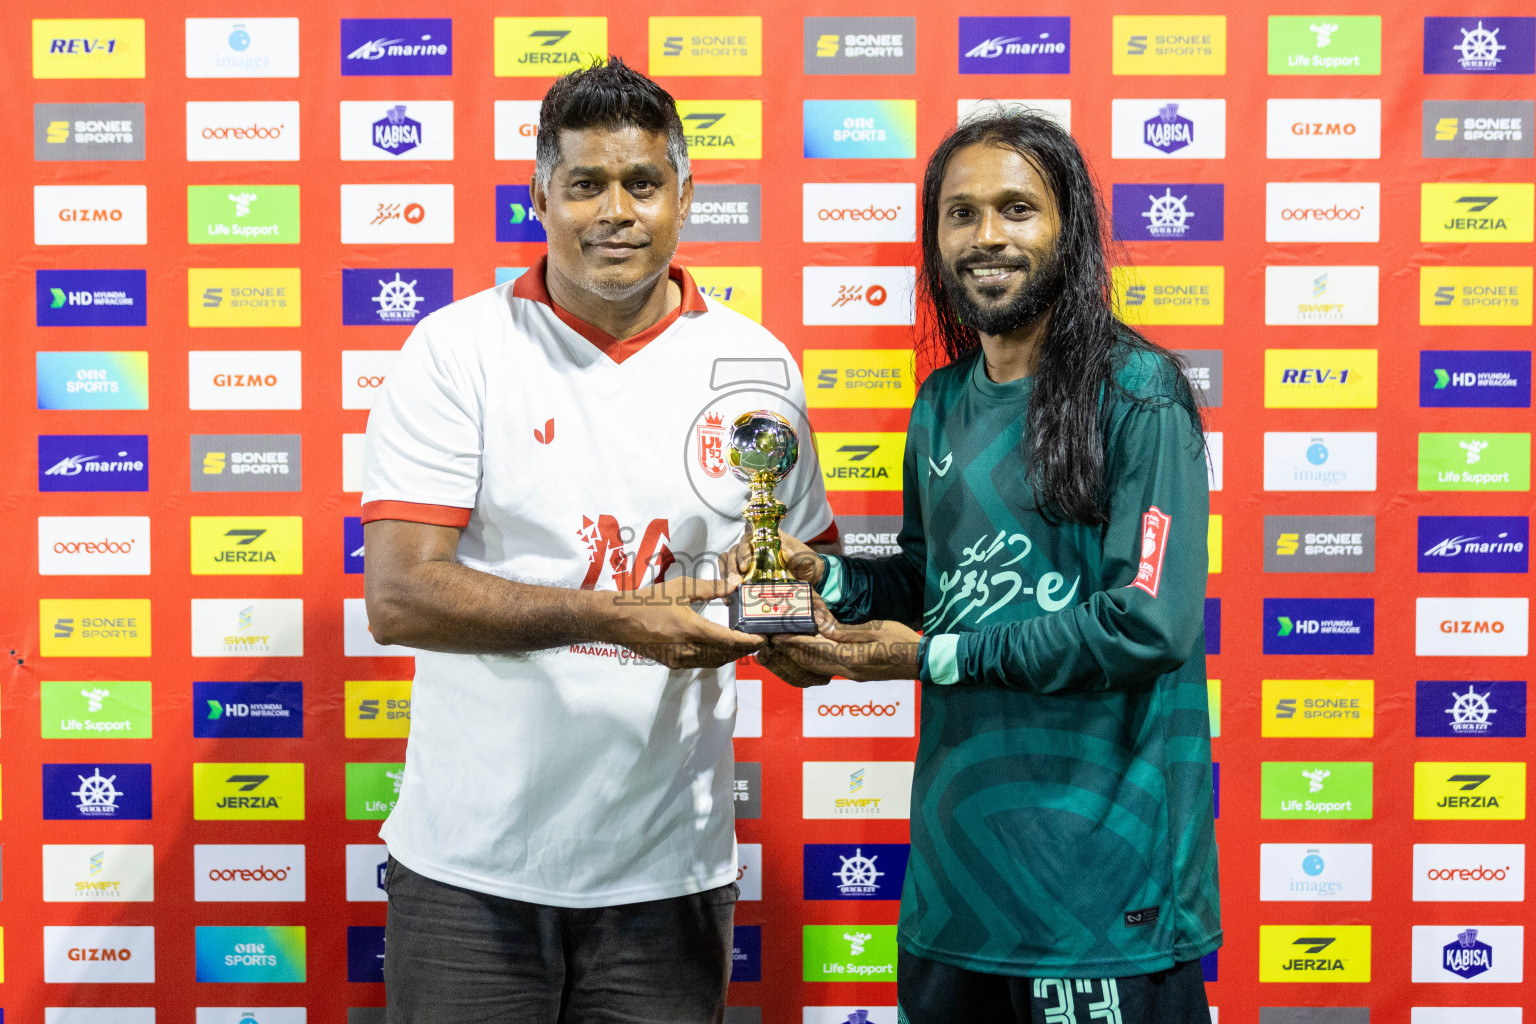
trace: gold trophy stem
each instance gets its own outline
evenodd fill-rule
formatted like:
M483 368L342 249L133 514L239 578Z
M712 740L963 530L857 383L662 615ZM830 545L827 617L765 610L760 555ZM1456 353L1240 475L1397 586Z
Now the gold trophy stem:
M757 471L750 482L748 500L743 514L751 529L750 544L752 555L752 563L742 581L746 583L788 582L793 579L784 565L779 532L780 522L788 510L786 505L775 498L774 489L777 481L771 472Z

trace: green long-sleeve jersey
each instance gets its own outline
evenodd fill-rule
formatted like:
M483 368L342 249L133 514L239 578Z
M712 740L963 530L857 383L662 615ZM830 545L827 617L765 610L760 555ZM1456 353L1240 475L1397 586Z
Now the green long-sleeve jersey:
M921 728L911 805L911 854L902 897L898 939L910 952L971 970L1023 976L1112 977L1152 973L1208 953L1221 944L1203 624L1207 568L1208 483L1203 447L1175 366L1148 351L1129 354L1117 380L1134 398L1107 387L1101 399L1110 523L1093 527L1039 515L1021 444L1033 381L992 382L979 352L931 375L912 409L904 460L904 516L898 554L882 559L830 558L821 588L832 612L845 622L890 619L923 624Z

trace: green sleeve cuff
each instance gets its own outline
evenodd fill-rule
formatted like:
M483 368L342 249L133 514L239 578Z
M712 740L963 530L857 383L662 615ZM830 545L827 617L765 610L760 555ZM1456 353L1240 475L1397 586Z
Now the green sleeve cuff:
M825 568L819 591L825 603L829 606L834 605L842 599L843 570L840 559L835 556L822 555Z
M958 682L958 665L957 650L960 637L956 634L940 634L927 638L921 670L924 677L936 685L952 685Z

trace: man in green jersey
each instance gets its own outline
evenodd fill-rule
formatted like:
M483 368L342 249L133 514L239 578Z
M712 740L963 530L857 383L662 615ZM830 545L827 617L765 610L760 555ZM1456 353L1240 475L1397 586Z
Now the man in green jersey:
M904 520L897 554L885 558L823 557L787 540L791 567L815 585L829 613L820 636L775 638L758 657L791 684L814 685L835 674L854 679L921 678L923 715L911 805L911 854L900 909L898 991L902 1017L913 1024L976 1022L1206 1024L1210 1018L1198 959L1221 945L1203 628L1207 559L1208 486L1201 417L1176 357L1120 322L1112 312L1099 196L1074 140L1049 119L1018 111L965 122L942 143L927 166L923 198L923 281L926 334L945 364L926 380L912 409L904 462Z

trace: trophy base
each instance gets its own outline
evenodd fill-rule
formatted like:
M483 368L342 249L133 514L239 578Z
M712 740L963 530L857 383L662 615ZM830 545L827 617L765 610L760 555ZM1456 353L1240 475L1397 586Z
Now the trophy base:
M743 583L726 599L730 628L742 632L756 634L788 634L811 635L817 632L812 610L812 589L810 583L793 580L781 582Z

